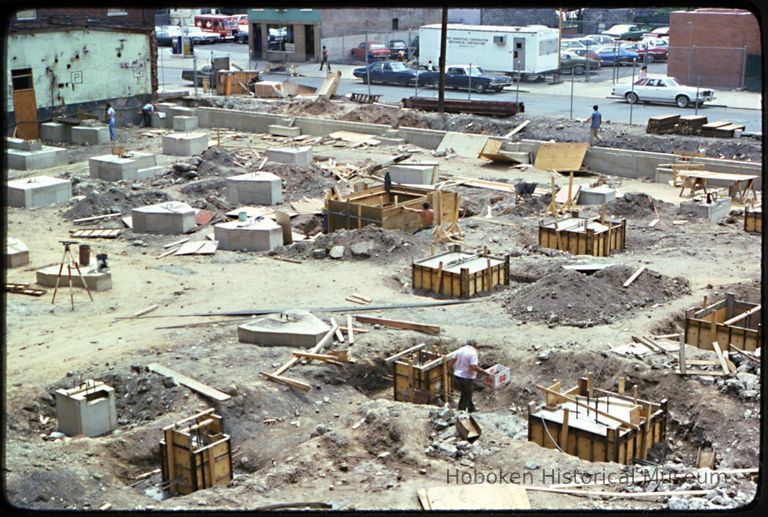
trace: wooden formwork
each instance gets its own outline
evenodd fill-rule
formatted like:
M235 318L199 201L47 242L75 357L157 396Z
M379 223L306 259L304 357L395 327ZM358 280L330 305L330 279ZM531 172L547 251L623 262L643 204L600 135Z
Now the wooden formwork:
M587 218L567 216L560 218L540 221L539 228L539 245L546 248L552 248L570 252L575 255L609 256L615 251L625 249L626 235L626 219L613 220L596 217Z
M685 328L685 343L706 350L713 350L713 341L717 341L720 347L726 351L730 343L744 351L753 351L760 347L762 335L761 322L761 305L747 302L736 301L734 294L728 293L725 299L707 306L706 300L701 307L691 308L686 311Z
M233 479L232 454L229 435L223 433L222 417L213 413L214 409L209 409L189 418L163 428L164 437L160 443L161 469L163 482L172 494L187 494L197 490L227 484Z
M745 206L744 230L748 232L762 233L763 224L762 207L755 210L750 210Z
M456 298L469 298L478 294L492 291L496 286L509 285L509 269L510 265L509 256L497 257L484 253L474 254L462 252L457 245L450 251L429 257L412 263L412 283L414 290L426 290L438 295Z
M458 193L398 185L392 187L388 193L382 185L351 194L344 199L334 199L326 195L325 204L329 233L341 229L353 229L372 224L388 229L397 229L408 232L412 232L422 227L420 213L404 210L403 207L421 210L423 202L428 202L435 212L434 225L439 225L444 222L450 221L460 202Z
M448 355L433 346L431 350L427 349L425 344L420 344L390 357L386 361L393 364L393 380L394 400L418 403L441 404L449 401L453 387L452 374L455 358L449 358Z
M548 448L557 448L566 453L590 461L615 462L628 465L637 459L646 459L649 449L666 438L668 411L666 398L659 403L638 399L636 385L630 397L624 394L624 379L620 380L619 392L615 393L592 387L592 375L579 379L579 385L561 393L559 381L549 388L536 386L546 392L546 404L541 405L531 402L528 408L528 440Z

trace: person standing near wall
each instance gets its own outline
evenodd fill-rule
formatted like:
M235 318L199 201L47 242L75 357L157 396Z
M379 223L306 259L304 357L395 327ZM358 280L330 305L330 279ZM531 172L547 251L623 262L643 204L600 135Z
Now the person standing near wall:
M151 116L155 109L154 105L150 101L142 107L142 115L144 127L151 127Z
M116 141L116 123L115 116L116 114L114 109L110 103L106 103L105 114L105 120L108 124L110 136L110 141Z
M323 70L323 64L325 64L328 72L331 72L331 68L329 63L328 60L328 51L325 45L322 48L320 70Z
M603 143L603 139L599 136L598 132L601 125L602 120L602 116L598 109L598 105L593 105L593 113L586 119L582 123L582 125L587 122L590 122L590 129L589 144L593 146L595 138L601 143Z

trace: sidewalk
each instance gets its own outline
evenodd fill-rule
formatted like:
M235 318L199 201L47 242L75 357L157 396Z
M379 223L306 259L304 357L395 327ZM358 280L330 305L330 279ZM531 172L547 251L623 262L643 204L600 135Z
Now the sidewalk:
M715 88L715 105L731 108L762 110L762 94L758 92L753 92L733 90L724 90ZM574 94L583 97L602 99L609 98L613 83L611 79L605 80L598 80L592 76L588 83L583 76L575 80L574 89ZM558 95L570 95L571 85L569 78L563 78L563 83L549 84L545 82L520 82L520 93L542 93ZM297 65L297 71L300 76L309 77L325 77L327 71L319 71L319 64L313 63L306 63ZM351 71L364 65L330 64L333 71L341 71L343 79L356 80ZM622 78L619 82L629 82L628 78ZM513 91L514 87L507 89ZM259 66L263 67L260 61Z

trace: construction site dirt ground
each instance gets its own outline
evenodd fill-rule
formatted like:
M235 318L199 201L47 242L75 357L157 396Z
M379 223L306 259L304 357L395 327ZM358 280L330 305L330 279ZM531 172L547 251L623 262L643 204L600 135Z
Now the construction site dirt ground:
M292 347L262 347L238 342L236 329L243 319L180 316L195 313L350 306L349 312L314 313L326 321L333 316L341 325L361 307L344 300L355 292L379 305L436 300L411 288L411 262L447 248L433 245L431 231L412 234L374 228L344 231L257 254L218 250L214 256L160 256L178 236L136 235L114 218L98 226L124 229L119 239L78 240L109 259L113 288L89 298L83 289L75 289L73 312L67 287L51 302L51 290L42 298L6 294L6 395L5 462L6 495L13 506L38 509L249 509L280 502L327 502L337 509L420 509L416 489L449 485L450 473L504 471L529 476L526 483L543 487L567 482L562 476L580 472L597 476L627 472L624 465L586 461L527 441L527 403L543 399L535 384L549 385L557 378L566 389L591 370L595 386L614 391L622 375L647 400L669 399L668 439L635 468L670 473L693 471L699 449L711 447L717 454L719 470L757 467L760 447L760 388L709 377L678 376L670 365L673 355L629 358L610 351L637 336L679 332L685 310L733 291L739 300L761 303L761 235L745 233L739 205L722 225L679 213L679 189L644 178L604 177L624 195L607 206L607 214L627 219L626 250L601 260L538 247L538 224L548 204L548 195L516 203L514 194L461 186L463 251L487 248L494 256L509 254L516 282L467 304L365 312L369 315L440 325L440 337L356 323L355 344L335 343L326 349L349 350L356 361L339 366L315 362L290 368L288 375L313 387L306 393L261 377L290 359ZM111 184L88 177L87 157L109 153L109 145L72 148L69 165L41 172L73 178L76 200L67 205L31 210L7 208L7 236L21 238L30 250L30 265L7 270L7 282L34 283L36 269L59 262L74 219L118 211L130 216L130 208L171 198L220 213L205 197L224 198L224 177L256 169L265 149L276 144L259 134L221 132L222 148L216 148L216 131L208 130L212 146L198 161L161 155L160 132L121 127L118 137L128 149L155 152L168 173L151 180ZM434 426L436 407L393 401L391 367L384 358L416 344L441 341L452 351L469 338L477 339L481 367L510 366L512 381L500 390L481 389L474 394L483 437L454 457L442 456L433 445L444 430ZM163 499L159 471L136 481L137 476L160 468L161 428L210 407L224 418L225 431L232 437L234 480L228 485ZM528 491L532 509L731 508L750 503L757 486L748 476L733 475L719 483L709 495L630 498ZM99 379L116 389L118 428L104 437L52 439L57 428L54 391L82 380ZM389 159L403 150L382 145L362 150L315 144L316 164L306 171L268 162L263 169L283 177L285 202L319 197L337 181L319 166L324 158L359 166ZM641 127L611 126L606 132L606 146L662 151L695 150L717 158L763 160L760 141L646 135ZM440 157L408 145L412 159L438 161L441 179L451 175L505 182L530 181L548 189L551 173L530 168L523 170L458 156ZM536 118L517 138L584 142L588 130L575 121ZM232 395L228 401L215 402L146 369L156 362ZM501 135L529 117L524 114L507 120L448 115L442 122L463 131L485 125ZM334 102L320 113L370 122L380 121L370 107ZM616 265L590 277L561 269L562 265L603 261ZM345 246L342 259L313 258L312 250ZM666 482L655 486L657 490L694 490L711 486ZM734 355L741 376L759 375L759 368ZM318 229L319 218L298 216L293 229ZM274 102L269 109L303 114L307 106ZM687 347L688 358L716 359L714 353ZM119 319L156 303L161 307L141 318ZM423 128L437 115L407 112ZM627 289L620 285L641 265L646 271ZM204 225L191 237L204 240L213 227ZM597 176L577 176L576 184L594 184ZM10 178L35 175L39 172L10 171ZM557 185L567 185L568 176L557 176ZM180 161L195 167L172 167Z

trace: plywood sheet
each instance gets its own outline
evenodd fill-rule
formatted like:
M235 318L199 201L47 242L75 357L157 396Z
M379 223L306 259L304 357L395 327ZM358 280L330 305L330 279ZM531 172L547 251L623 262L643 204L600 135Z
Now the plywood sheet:
M516 152L504 151L500 148L503 146L504 142L500 140L489 138L480 152L479 157L487 159L495 162L516 163L522 163L526 164L530 163L530 157L528 152Z
M304 198L306 199L291 202L291 207L299 214L308 214L310 215L321 214L324 207L324 202L321 198L310 199Z
M539 146L534 163L535 168L543 170L570 171L575 171L581 168L588 147L588 143L544 143Z
M218 246L218 241L191 241L183 244L174 254L177 255L207 255L214 254Z
M120 229L82 229L71 233L71 237L76 238L106 238L113 239L117 237L123 231Z
M214 217L215 213L209 210L201 209L196 213L195 217L195 221L197 225L203 226L209 223Z
M530 501L525 489L511 485L483 484L474 484L459 486L431 487L426 489L426 498L429 504L429 509L434 510L508 510L531 509Z
M164 376L174 378L180 384L184 385L193 390L205 396L218 401L225 401L231 398L229 395L206 385L171 369L156 363L153 363L147 366L149 370Z
M329 134L330 137L347 142L354 144L358 144L370 140L368 139L373 139L373 135L363 133L359 133L347 131L338 131Z
M487 136L448 132L443 139L437 148L437 152L449 152L451 149L459 156L471 158L477 158L489 139Z

